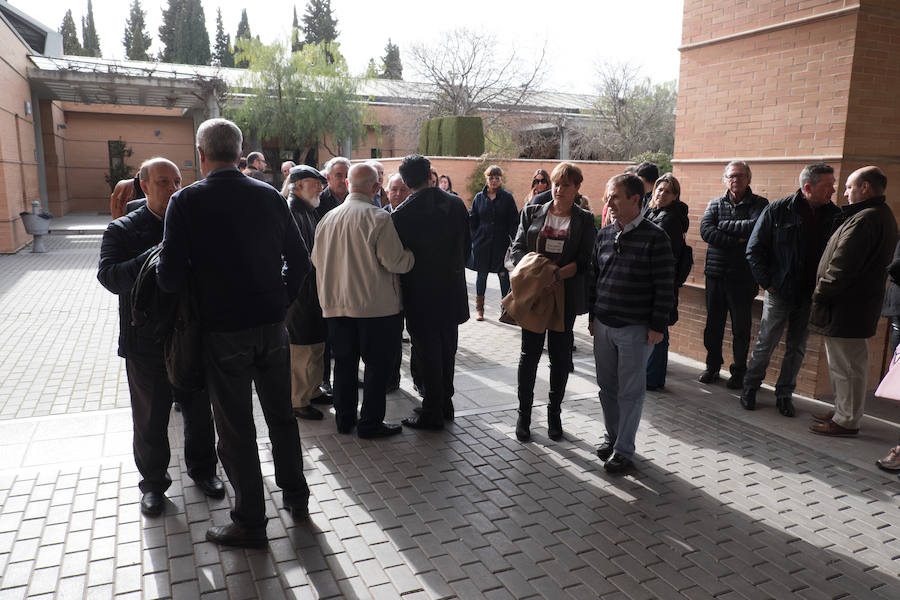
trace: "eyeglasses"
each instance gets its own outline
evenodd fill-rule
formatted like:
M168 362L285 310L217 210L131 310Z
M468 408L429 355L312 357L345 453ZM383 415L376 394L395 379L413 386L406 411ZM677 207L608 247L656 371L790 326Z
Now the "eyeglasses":
M726 180L732 180L747 179L748 177L746 173L733 173L725 176Z
M616 234L615 233L613 246L616 254L621 254L621 248L620 241L619 239L623 232L623 231L619 230Z
M546 179L542 178L538 179L539 178L535 178L532 183L533 185L536 184L540 183L543 184L547 184Z
M501 180L502 178L503 177L499 176L493 175L495 176L489 176L488 179L491 180Z

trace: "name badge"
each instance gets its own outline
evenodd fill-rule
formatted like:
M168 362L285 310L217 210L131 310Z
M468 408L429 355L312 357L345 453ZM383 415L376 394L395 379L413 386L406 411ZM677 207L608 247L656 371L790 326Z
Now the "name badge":
M546 252L553 254L562 254L564 245L564 240L547 239L546 241L545 248Z

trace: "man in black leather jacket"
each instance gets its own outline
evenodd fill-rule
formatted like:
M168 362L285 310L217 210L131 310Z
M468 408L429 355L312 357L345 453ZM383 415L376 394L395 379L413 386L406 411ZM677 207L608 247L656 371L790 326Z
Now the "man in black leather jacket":
M765 208L753 230L747 245L747 257L756 282L766 290L758 336L747 369L740 401L743 409L754 410L756 402L756 394L764 378L771 356L787 324L786 348L775 390L777 408L783 416L792 417L795 413L792 401L792 395L805 352L812 294L817 266L840 209L830 201L835 189L834 169L823 162L805 166L799 177L800 188L792 195L776 201Z
M722 346L727 314L731 315L732 331L733 362L730 367L731 376L727 387L734 389L742 389L750 339L752 303L758 291L758 286L752 275L745 255L747 241L760 214L768 203L766 198L754 194L750 188L752 174L749 165L742 161L733 161L726 166L723 179L728 188L725 195L710 201L701 222L701 237L708 245L705 264L707 321L704 331L704 344L707 350L706 368L699 377L700 383L712 383L719 380L719 370L723 363Z
M126 360L126 370L130 393L134 432L133 445L135 461L142 478L139 486L142 492L141 509L144 514L154 516L162 513L165 506L165 492L171 484L167 469L171 457L167 431L173 398L181 404L185 430L185 460L189 474L208 497L224 498L224 485L216 475L216 460L214 433L210 404L206 392L194 393L184 392L170 387L165 368L162 342L153 336L151 326L137 327L133 323L131 307L131 293L137 274L152 249L161 242L163 234L163 219L171 195L181 187L181 177L176 165L163 158L154 158L145 162L140 169L140 184L147 197L146 205L111 222L103 235L97 279L105 288L119 296L120 332L118 354Z

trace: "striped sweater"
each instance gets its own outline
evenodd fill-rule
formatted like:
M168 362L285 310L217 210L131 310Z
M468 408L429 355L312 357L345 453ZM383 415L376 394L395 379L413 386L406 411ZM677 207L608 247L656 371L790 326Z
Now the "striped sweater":
M617 327L629 325L646 325L652 330L659 332L665 331L674 300L674 260L669 239L663 229L643 218L638 225L621 233L615 222L604 227L598 232L592 253L591 268L588 290L591 319L596 318L606 325Z

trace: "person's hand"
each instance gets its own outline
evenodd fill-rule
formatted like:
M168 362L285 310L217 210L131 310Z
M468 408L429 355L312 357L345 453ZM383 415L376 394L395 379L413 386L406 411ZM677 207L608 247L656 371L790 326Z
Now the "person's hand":
M110 197L110 212L113 219L117 219L125 214L126 207L127 203L134 199L135 194L134 187L134 179L128 179L126 180L120 180L116 185Z
M659 343L663 340L664 336L663 332L658 332L654 330L648 330L648 345L655 345Z

